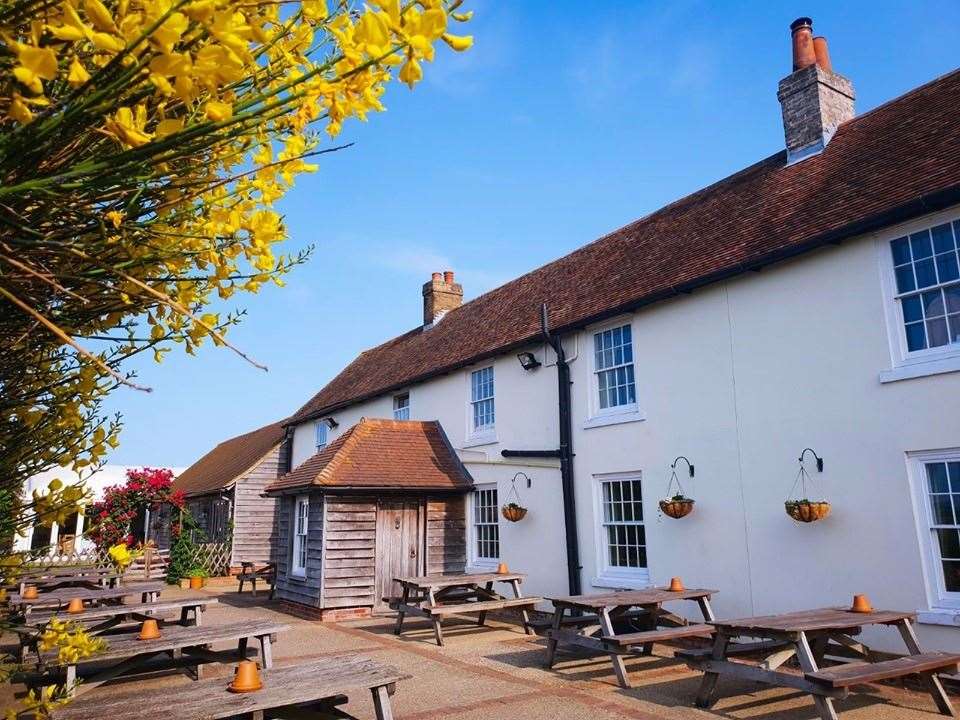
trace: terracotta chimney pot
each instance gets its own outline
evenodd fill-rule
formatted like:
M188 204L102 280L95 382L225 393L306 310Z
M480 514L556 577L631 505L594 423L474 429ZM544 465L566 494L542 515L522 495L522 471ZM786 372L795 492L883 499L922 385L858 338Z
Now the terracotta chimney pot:
M444 278L444 282L450 284L454 282L454 271L448 270L443 273Z
M812 20L807 17L800 17L790 25L792 36L793 58L793 70L796 71L818 63L814 47L812 32Z
M817 65L826 72L832 72L832 68L828 48L827 40L824 36L813 37L813 43L816 60Z
M440 282L442 278L442 274L439 272L433 272L432 275L432 281L436 282Z

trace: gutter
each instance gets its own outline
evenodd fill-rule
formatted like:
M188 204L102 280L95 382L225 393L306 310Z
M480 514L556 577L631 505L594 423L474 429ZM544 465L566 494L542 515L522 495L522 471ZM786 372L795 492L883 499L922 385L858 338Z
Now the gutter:
M614 307L605 310L556 328L555 333L562 334L577 331L592 324L663 300L690 293L711 284L732 278L750 271L757 271L769 265L793 258L828 245L838 245L850 238L910 220L922 215L945 209L960 202L960 184L946 189L920 195L905 203L819 235L805 242L770 252L753 259ZM297 425L396 390L402 389L457 370L461 368L523 348L542 339L542 334L538 333L449 365L406 379L400 383L382 388L337 404L321 408L296 419L291 418L284 423L285 427Z

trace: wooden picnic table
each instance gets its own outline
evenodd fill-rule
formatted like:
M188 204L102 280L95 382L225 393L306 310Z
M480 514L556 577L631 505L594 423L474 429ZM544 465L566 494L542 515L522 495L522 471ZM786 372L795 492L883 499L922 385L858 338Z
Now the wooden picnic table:
M960 666L960 654L923 653L913 628L914 612L875 610L868 613L853 612L847 608L825 608L782 614L711 622L716 632L713 647L703 650L681 650L676 654L691 667L705 672L695 703L701 708L712 706L714 689L721 675L802 690L812 696L822 720L837 720L833 699L847 697L852 686L875 681L919 674L942 714L956 716L937 674L955 672ZM897 627L909 655L891 660L875 661L868 647L855 639L864 626L883 625ZM846 653L861 656L864 661L821 668L824 657L838 646ZM781 666L793 657L797 658L802 674L780 670ZM761 641L736 642L736 638L753 638ZM754 662L746 661L749 656L756 658Z
M85 693L122 674L131 673L159 656L166 655L177 665L182 665L185 656L193 678L200 680L202 663L219 662L235 662L247 657L248 640L254 637L260 644L260 662L265 669L272 667L272 644L277 633L288 631L289 625L270 621L248 621L216 626L164 626L161 630L161 637L153 640L140 640L136 634L109 637L107 649L73 663L60 663L55 650L41 655L45 674L39 682L27 683L46 685L55 684L65 686L71 695ZM107 668L97 667L78 687L76 683L80 668L109 664ZM210 649L211 644L236 641L236 650L215 651Z
M559 643L569 644L609 654L620 686L626 688L632 687L623 660L624 655L650 655L654 642L663 642L691 637L711 637L714 630L707 624L691 624L684 618L667 611L662 607L665 602L685 600L697 603L706 622L715 619L709 600L717 591L710 589L688 589L673 592L667 588L654 587L640 590L621 590L597 594L548 598L555 607L552 623L545 633L548 637L546 667L552 667ZM627 622L630 626L627 632L617 631L616 625L624 626ZM572 615L576 611L587 615Z
M165 585L157 580L152 582L132 583L113 588L84 588L80 587L64 588L40 594L34 599L23 598L18 592L8 596L9 605L28 616L35 609L58 609L67 605L71 599L79 598L92 604L119 603L123 598L141 595L141 602L156 601Z
M421 576L395 577L394 581L400 584L402 591L401 599L391 598L391 604L398 612L394 633L400 635L405 614L413 614L432 620L437 644L443 646L442 616L453 614L478 614L478 625L483 626L488 611L510 609L520 612L525 633L532 634L528 611L543 599L538 597L524 598L519 587L527 575L520 573L470 573L466 574L440 574ZM506 583L512 588L513 598L507 598L493 589L495 583Z
M18 584L18 591L21 595L26 585L30 584L35 585L40 593L50 592L63 587L116 587L122 578L122 574L107 570L95 570L97 571L80 572L67 575L44 576L28 578L21 577Z
M268 717L287 717L282 711L291 711L298 717L333 717L325 712L333 705L345 702L345 695L358 691L371 691L377 720L392 720L391 696L397 683L411 676L365 657L353 655L326 658L308 663L298 663L261 672L263 688L257 692L238 694L227 691L228 680L224 678L207 679L190 685L150 690L149 703L151 707L169 709L180 720L218 720L222 718L248 717L258 720ZM53 720L87 720L94 717L115 720L141 720L144 715L144 694L142 690L130 689L104 697L94 696L82 697L55 711L52 716Z

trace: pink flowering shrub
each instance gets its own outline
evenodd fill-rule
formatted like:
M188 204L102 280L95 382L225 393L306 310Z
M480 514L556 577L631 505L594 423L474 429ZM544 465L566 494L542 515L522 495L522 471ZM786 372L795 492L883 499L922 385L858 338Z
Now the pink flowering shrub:
M166 502L182 510L184 503L183 492L172 490L173 474L169 469L142 468L137 470L128 470L126 484L107 487L102 499L93 504L90 518L94 524L88 534L99 550L105 550L121 542L129 546L134 545L134 538L130 531L132 523L144 508L156 510Z

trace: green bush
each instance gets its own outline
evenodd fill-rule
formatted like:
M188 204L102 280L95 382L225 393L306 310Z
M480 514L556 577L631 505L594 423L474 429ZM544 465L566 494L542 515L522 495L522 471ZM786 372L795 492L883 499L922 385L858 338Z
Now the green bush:
M197 568L196 557L197 546L194 538L197 534L203 540L203 534L189 513L183 513L180 526L170 550L170 560L168 565L166 579L169 584L176 584L182 579L190 578ZM206 572L201 569L205 576Z

